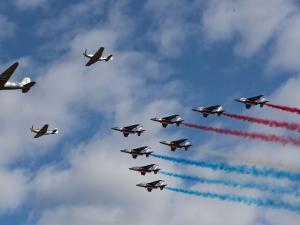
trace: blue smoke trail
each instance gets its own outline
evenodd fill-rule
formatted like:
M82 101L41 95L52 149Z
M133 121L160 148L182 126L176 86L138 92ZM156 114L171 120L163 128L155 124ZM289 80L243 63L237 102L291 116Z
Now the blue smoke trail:
M171 191L179 193L183 193L189 195L193 195L205 198L217 199L223 201L228 201L247 204L248 205L253 205L267 207L271 208L284 209L295 212L300 213L300 205L294 205L287 202L281 201L279 200L275 201L271 199L254 198L240 195L221 194L210 192L202 192L198 191L181 189L172 187L165 187L165 189Z
M243 189L247 188L252 189L256 189L261 191L270 192L274 194L286 194L293 195L297 197L299 197L300 195L299 191L297 191L295 187L274 187L269 185L269 184L264 183L256 184L258 183L248 182L244 182L231 180L221 179L210 179L197 176L191 176L173 173L162 171L159 172L162 174L167 176L198 182L204 184L211 184L222 185L231 187L236 188Z
M256 176L266 177L270 177L278 179L286 178L291 180L294 181L299 181L300 179L300 175L299 173L295 173L288 171L283 170L279 170L272 168L257 168L256 166L238 165L230 165L226 163L222 162L223 163L214 163L202 161L197 161L167 156L156 154L152 154L152 156L161 159L173 162L182 164L195 166L204 168L208 168L216 171L217 170L221 170L227 172L231 172L241 174L246 174Z

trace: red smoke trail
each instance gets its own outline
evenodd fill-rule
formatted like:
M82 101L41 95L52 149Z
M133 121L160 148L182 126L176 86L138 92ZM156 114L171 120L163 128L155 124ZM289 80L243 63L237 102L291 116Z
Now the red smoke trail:
M259 133L253 132L237 131L239 130L224 129L200 125L196 125L191 123L181 123L184 125L188 127L199 129L206 131L209 131L221 134L236 136L246 138L254 139L258 139L263 141L270 142L279 143L284 145L287 144L292 144L296 146L300 146L300 139L289 137L273 135Z
M264 119L251 117L247 116L233 114L225 113L223 115L228 117L237 119L249 122L265 125L271 127L284 128L289 130L294 131L300 132L300 124L295 123L291 123L280 121Z
M300 108L290 107L286 106L278 105L268 103L264 105L266 105L266 106L277 109L289 112L299 114L300 116Z

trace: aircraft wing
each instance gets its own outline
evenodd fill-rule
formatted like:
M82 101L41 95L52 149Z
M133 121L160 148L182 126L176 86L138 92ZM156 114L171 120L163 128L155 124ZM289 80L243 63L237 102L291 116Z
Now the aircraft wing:
M188 139L181 139L179 140L173 141L173 143L178 144L182 143Z
M100 47L97 52L93 55L92 59L98 59L102 56L104 49L104 47Z
M44 135L47 131L48 129L48 124L45 124L40 130L34 137L35 138L37 138Z
M135 149L132 149L134 153L135 152L140 152L146 148L148 147L146 146L138 148Z
M255 101L261 98L262 96L263 98L263 95L259 95L254 97L248 98L249 101Z
M213 110L219 107L219 105L215 105L215 106L206 107L205 109L209 111Z
M86 64L86 66L89 66L93 64L98 61L98 59L102 56L104 49L104 47L100 47L98 50L90 59Z
M163 119L167 120L171 120L177 117L179 115L171 115L173 116L164 117Z
M147 165L140 168L146 169L149 169L153 167L153 164L149 164L151 165Z
M147 183L147 185L152 186L154 186L160 182L160 180L156 180L158 181L152 181L154 182Z
M0 76L0 88L4 86L5 84L10 78L18 66L19 64L20 63L16 62L3 72Z
M131 130L139 126L139 124L134 124L136 125L133 125L125 127L123 128Z

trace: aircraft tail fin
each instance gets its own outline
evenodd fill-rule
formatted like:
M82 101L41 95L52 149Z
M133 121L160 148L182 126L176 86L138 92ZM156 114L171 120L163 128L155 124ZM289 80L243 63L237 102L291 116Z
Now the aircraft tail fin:
M27 93L30 89L31 87L35 85L36 82L32 81L31 80L29 77L25 77L21 82L22 90L23 93Z
M58 134L58 128L54 128L56 129L53 129L52 134Z
M87 50L86 48L83 54L86 58L87 56Z
M105 60L106 62L109 61L113 60L113 55L109 55Z
M31 132L33 132L34 128L32 124L32 127L30 129Z

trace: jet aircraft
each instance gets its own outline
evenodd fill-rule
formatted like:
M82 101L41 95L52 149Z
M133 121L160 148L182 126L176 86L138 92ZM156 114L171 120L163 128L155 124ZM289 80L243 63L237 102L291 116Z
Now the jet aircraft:
M150 193L152 190L153 189L161 188L159 189L163 190L167 185L167 183L165 181L161 180L156 180L158 181L154 181L149 183L141 183L136 185L136 186L146 188Z
M124 127L115 127L110 129L115 130L123 133L124 137L128 137L129 134L133 134L137 133L138 137L139 136L145 131L146 131L143 127L143 126L139 124L134 124L136 125L132 125Z
M133 158L137 158L137 156L139 156L146 155L144 156L148 157L154 152L150 149L152 148L148 146L143 146L143 147L132 149L128 149L120 150L121 152L131 154Z
M148 165L140 167L132 167L128 169L131 170L136 171L141 173L141 175L145 175L147 173L155 172L153 173L156 174L160 171L158 170L161 170L158 165L154 164L149 164L151 165Z
M184 120L178 115L171 115L173 116L163 117L159 117L151 118L152 121L155 121L161 123L164 128L165 128L170 124L176 124L178 127Z
M58 129L56 128L55 128L52 130L48 130L48 126L49 128L48 124L45 124L41 129L37 129L33 128L33 125L30 130L32 130L30 131L37 134L33 137L36 138L38 138L42 136L52 134L56 134L58 133Z
M185 148L186 152L192 145L191 142L186 139L179 139L181 140L171 141L162 141L159 143L166 145L170 147L172 151L174 151L178 148Z
M226 111L224 109L221 105L214 105L216 106L204 107L198 107L191 110L198 112L199 112L203 114L203 117L208 117L208 115L213 114L217 114L219 116Z
M21 82L12 82L8 81L17 68L19 64L20 63L16 62L13 64L0 75L0 90L10 90L21 89L23 93L27 93L30 89L31 87L35 85L36 82L32 81L31 80L29 77L25 77Z
M249 110L252 105L260 105L260 107L262 107L269 101L263 96L265 95L259 95L257 96L256 96L248 98L242 97L238 99L235 99L235 101L245 104L245 107Z
M91 55L93 54L88 54L86 49L85 52L82 54L86 57L90 59L89 60L86 64L86 66L89 66L99 61L104 61L109 62L107 61L113 60L113 55L109 55L106 57L104 57L102 56L104 51L104 47L100 47L95 54Z

